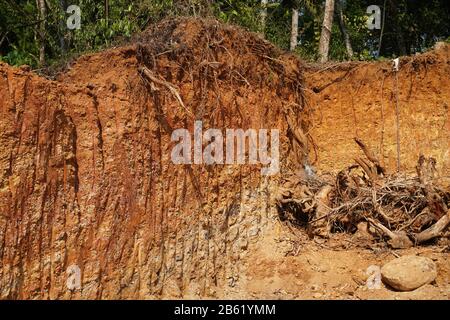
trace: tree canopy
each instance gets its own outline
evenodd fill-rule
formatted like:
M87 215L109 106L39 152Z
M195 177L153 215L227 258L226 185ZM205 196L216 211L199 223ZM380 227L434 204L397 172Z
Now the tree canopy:
M224 22L235 24L262 34L270 41L287 51L290 47L292 11L296 11L298 16L297 45L294 51L304 59L316 60L320 57L318 51L325 7L325 0L216 0L107 0L101 1L87 0L0 0L0 59L14 65L28 64L34 68L48 67L64 61L71 56L108 47L114 43L131 37L133 33L143 30L150 24L170 16L187 15L201 17L214 17ZM333 60L342 60L351 59L366 60L421 52L428 49L437 41L448 40L450 33L450 1L444 0L335 0L334 21L332 25L329 58ZM381 10L381 28L370 30L367 26L367 20L370 14L366 9L372 5L377 5ZM80 7L80 28L68 28L67 21L74 13L66 10L71 4ZM346 42L342 27L348 36Z

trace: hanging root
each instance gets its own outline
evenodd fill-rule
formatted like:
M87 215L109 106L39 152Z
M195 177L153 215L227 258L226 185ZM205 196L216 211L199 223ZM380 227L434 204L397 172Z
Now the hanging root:
M154 83L161 85L167 88L173 95L177 100L184 110L192 117L193 117L193 115L191 111L186 107L177 89L173 85L166 81L160 79L153 74L147 67L143 66L142 66L138 68L139 73L145 76L151 81Z

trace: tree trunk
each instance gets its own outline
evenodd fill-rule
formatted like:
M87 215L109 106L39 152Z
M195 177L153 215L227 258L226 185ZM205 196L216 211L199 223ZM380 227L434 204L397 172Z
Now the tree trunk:
M397 36L399 52L401 56L404 56L408 54L405 41L401 27L398 27L397 30Z
M329 47L331 36L331 32L333 21L334 10L334 6L335 0L326 0L325 7L325 11L321 35L319 43L319 52L320 62L328 62Z
M341 31L345 44L347 52L349 58L352 58L354 53L352 47L349 35L346 29L344 20L342 4L342 0L338 0L336 4L338 17L340 31Z
M59 23L60 25L59 26L60 30L59 39L61 52L64 56L66 52L66 48L65 37L64 37L66 29L66 22L65 18L61 18ZM60 0L59 3L61 12L65 12L67 7L66 1L64 0Z
M378 48L377 53L377 57L380 57L381 50L382 46L382 42L383 38L385 25L386 13L386 0L384 0L383 9L383 14L382 25L380 35Z
M392 9L392 14L391 14L395 23L394 27L393 27L397 37L397 44L399 52L399 56L400 54L402 56L407 55L407 51L406 44L403 33L403 31L399 22L399 17L400 11L398 7L396 2L392 0L390 0L390 6Z
M37 5L39 13L39 33L38 31L39 37L39 66L42 66L41 67L45 65L45 38L46 28L45 24L46 14L46 7L45 0L37 0Z
M108 24L109 16L109 0L105 0L104 6L105 8L105 19L107 24Z
M267 16L267 8L268 0L261 0L261 6L262 8L260 16L261 22L262 35L265 37L265 32Z
M293 51L294 51L297 45L298 39L298 20L299 14L298 9L292 9L292 14L291 31L290 50Z

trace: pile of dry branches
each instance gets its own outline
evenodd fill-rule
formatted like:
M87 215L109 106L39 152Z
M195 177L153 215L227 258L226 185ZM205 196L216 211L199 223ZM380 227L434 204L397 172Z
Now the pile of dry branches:
M432 158L420 157L416 167L417 175L411 176L396 174L388 174L385 169L362 141L354 139L365 154L365 158L357 158L355 164L342 171L332 180L314 176L303 179L286 179L276 199L281 217L295 224L307 227L311 235L328 236L330 232L337 231L355 232L359 223L366 223L374 238L387 239L392 248L404 248L425 242L443 235L450 222L450 192L442 190L434 184L436 171L435 167L436 161Z

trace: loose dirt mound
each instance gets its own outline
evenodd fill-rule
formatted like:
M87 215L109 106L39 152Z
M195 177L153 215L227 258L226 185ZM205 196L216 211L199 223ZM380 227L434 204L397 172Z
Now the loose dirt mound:
M281 52L258 36L214 21L175 19L165 21L137 37L131 45L81 57L53 82L22 69L0 64L0 298L159 298L163 297L274 298L310 298L319 293L324 298L371 298L363 289L365 269L371 264L380 264L389 253L383 243L371 245L371 240L359 241L372 249L363 251L335 233L327 244L310 242L301 230L285 228L274 203L283 178L303 179L309 175L314 157L307 157L313 139L318 147L318 169L339 170L351 164L353 156L331 155L330 150L347 149L347 135L339 135L349 123L318 121L310 122L311 115L336 111L327 101L326 91L333 87L321 88L346 70L312 71L291 55ZM192 133L195 120L203 120L203 128L280 129L280 175L261 177L260 165L174 165L170 157L174 143L170 137L175 129L186 128ZM434 255L438 265L437 285L416 296L444 297L449 288L445 252ZM421 94L430 100L448 96L448 87L437 88L431 85L424 92L422 84L434 78L432 69L425 80L419 77L411 94ZM435 139L432 123L441 123L436 118L422 134L434 141L424 152L444 163L448 146ZM370 110L366 104L355 105L355 113L369 117ZM76 277L77 266L80 270L80 287L67 286L67 280ZM378 70L379 64L362 65L358 72ZM311 90L319 91L308 103L303 94ZM448 57L441 56L433 63L448 66ZM393 293L384 288L376 297L393 297ZM328 162L326 157L347 159L335 165ZM445 137L447 131L442 126L436 131L437 137ZM373 149L369 133L362 139ZM425 62L417 74L430 67ZM302 72L308 73L305 87ZM392 115L386 110L386 119Z

